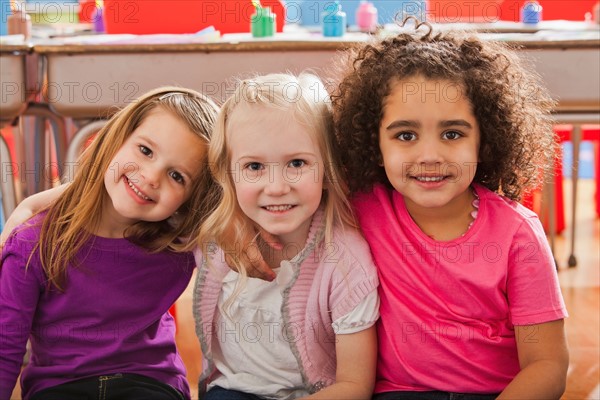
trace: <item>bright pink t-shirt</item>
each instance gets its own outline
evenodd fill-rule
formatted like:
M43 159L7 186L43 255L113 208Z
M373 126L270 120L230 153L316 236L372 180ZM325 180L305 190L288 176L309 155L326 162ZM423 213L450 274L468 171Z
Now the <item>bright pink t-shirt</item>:
M542 227L536 215L519 204L502 197L480 186L474 187L480 199L478 216L464 236L448 242L435 241L422 232L411 218L400 193L377 185L371 193L358 195L354 202L361 227L371 248L379 272L381 305L378 325L379 347L376 393L392 391L427 391L436 390L467 393L500 393L519 371L514 325L532 325L565 318L567 314L559 287L554 261ZM536 340L536 332L532 331L525 340Z

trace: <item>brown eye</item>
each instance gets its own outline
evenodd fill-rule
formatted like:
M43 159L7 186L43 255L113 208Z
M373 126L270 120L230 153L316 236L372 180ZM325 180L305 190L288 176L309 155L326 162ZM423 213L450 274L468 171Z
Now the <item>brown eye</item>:
M401 141L411 141L416 140L416 134L412 132L402 132L397 135L396 136L397 139Z
M183 175L176 171L173 171L169 173L169 176L178 183L180 184L184 184L185 182Z
M463 136L462 135L460 132L456 131L446 131L448 132L444 132L443 137L444 139L451 140L455 140Z

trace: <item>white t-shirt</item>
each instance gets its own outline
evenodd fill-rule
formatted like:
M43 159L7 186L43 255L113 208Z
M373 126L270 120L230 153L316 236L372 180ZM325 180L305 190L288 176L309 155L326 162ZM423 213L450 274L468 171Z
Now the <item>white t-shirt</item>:
M278 269L274 269L278 277L272 282L248 277L246 286L226 310L223 303L234 293L239 273L231 270L223 280L223 287L219 300L212 345L214 361L217 371L208 389L218 386L256 395L270 399L295 399L309 394L303 389L303 382L298 363L288 344L293 338L287 338L282 315L283 291L293 277L292 263L284 260ZM335 334L350 334L366 329L374 324L379 317L379 299L376 291L372 291L356 308L346 315L333 322Z

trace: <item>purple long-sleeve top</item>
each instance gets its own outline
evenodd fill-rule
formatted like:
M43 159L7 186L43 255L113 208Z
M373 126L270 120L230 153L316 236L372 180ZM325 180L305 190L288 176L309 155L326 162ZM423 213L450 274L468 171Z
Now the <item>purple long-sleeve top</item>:
M13 233L3 248L0 269L0 400L9 399L22 365L27 339L31 340L32 355L29 363L22 371L21 382L24 399L45 388L88 377L118 373L129 373L147 376L168 384L179 390L189 399L190 394L184 365L177 351L175 343L175 322L167 311L185 289L190 280L194 266L193 256L189 253L163 252L152 254L124 239L112 239L93 236L77 255L84 261L77 267L69 265L67 285L64 293L49 287L37 251L29 258L39 235L39 217Z

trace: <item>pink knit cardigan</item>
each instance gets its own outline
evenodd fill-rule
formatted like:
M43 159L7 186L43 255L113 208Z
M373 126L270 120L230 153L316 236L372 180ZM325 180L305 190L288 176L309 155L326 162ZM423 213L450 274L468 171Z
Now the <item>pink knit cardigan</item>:
M368 246L362 236L352 228L334 229L332 243L325 243L323 239L324 226L323 213L319 210L313 218L305 248L288 262L292 264L294 274L288 286L284 289L282 306L283 324L288 329L289 345L299 364L306 390L313 393L334 383L336 370L335 335L332 322L353 310L364 298L377 289L378 279ZM211 349L211 335L215 333L214 319L223 279L230 269L225 262L223 251L219 249L205 256L198 250L195 255L199 269L195 284L193 305L197 334L201 343L203 370L200 380L199 394L204 393L208 382L215 371Z

